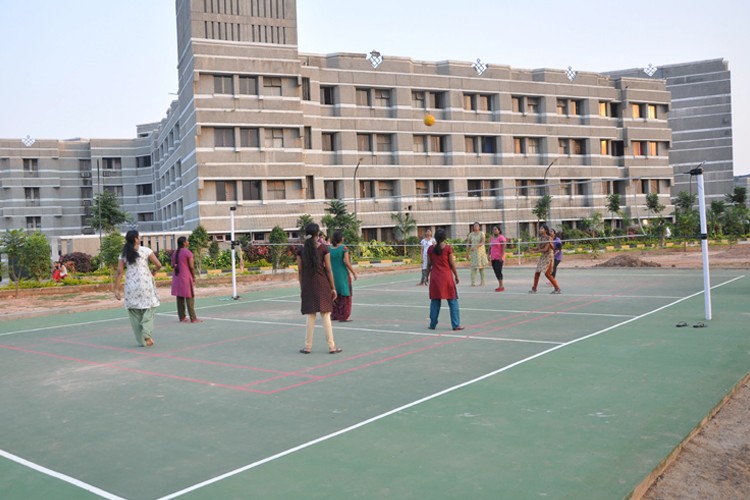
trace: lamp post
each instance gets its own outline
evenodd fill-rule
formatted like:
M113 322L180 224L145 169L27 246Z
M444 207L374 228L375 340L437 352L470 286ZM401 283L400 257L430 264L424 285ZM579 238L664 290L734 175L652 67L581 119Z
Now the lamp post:
M548 196L548 187L546 181L547 175L550 169L558 160L557 158L548 164L543 176L544 196ZM548 219L549 217L551 223L551 198L550 200L550 204L548 214Z
M359 158L354 170L353 177L353 185L354 207L354 215L356 220L357 212L357 196L358 198L357 189L357 184L356 179L358 170L363 159L364 158Z

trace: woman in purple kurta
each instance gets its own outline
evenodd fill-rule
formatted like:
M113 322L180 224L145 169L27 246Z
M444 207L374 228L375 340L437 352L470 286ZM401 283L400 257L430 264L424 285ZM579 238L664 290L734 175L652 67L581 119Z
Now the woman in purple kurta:
M197 317L194 308L194 284L195 276L194 257L192 253L188 248L189 243L186 237L183 236L178 239L178 248L173 254L171 259L173 270L173 274L171 290L171 295L177 297L177 311L180 322L202 322ZM188 314L190 319L187 318Z

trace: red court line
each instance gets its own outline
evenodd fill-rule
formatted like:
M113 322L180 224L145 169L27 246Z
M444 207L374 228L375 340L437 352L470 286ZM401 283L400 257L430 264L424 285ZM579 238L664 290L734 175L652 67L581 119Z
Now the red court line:
M0 348L41 356L50 357L99 367L110 368L115 370L141 374L190 382L199 384L251 393L270 394L266 391L263 391L245 388L244 387L214 382L193 378L155 372L124 367L116 364L104 363L45 352L37 351L11 346L0 344Z

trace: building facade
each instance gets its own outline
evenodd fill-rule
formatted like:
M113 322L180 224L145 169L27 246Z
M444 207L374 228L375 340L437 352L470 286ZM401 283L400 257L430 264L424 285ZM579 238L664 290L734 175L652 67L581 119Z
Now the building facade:
M454 237L465 236L472 221L488 225L502 223L510 237L532 229L538 218L531 211L543 194L553 195L551 223L575 225L578 220L599 211L609 220L606 205L608 194L620 194L625 214L634 219L647 218L645 196L656 192L669 213L674 170L670 164L673 105L665 80L578 72L573 79L564 70L525 70L490 64L482 73L479 63L452 61L430 62L387 56L375 67L379 54L300 54L297 45L295 0L177 0L179 96L160 123L139 126L136 139L108 140L39 141L28 147L19 140L0 140L0 229L25 227L56 235L86 232L92 197L103 189L115 190L141 231L168 232L189 231L201 224L218 239L227 239L231 207L235 207L235 230L263 241L276 224L295 236L299 215L309 214L319 221L329 199L342 199L361 221L364 239L394 240L392 213L411 213L420 229L443 227ZM433 126L424 123L426 113L437 118Z

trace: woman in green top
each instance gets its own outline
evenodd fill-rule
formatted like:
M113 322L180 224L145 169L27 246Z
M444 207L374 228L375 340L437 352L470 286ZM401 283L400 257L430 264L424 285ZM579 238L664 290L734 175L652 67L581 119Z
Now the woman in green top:
M351 276L356 280L357 276L350 262L348 248L343 245L343 235L341 231L335 231L332 236L331 241L331 245L329 248L331 264L337 296L334 302L331 319L343 322L351 321L350 317L352 306L352 295Z

